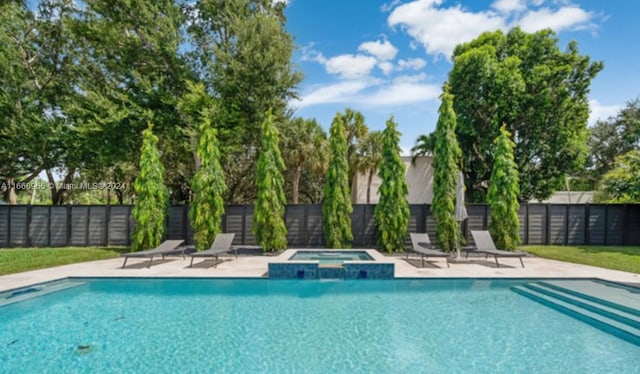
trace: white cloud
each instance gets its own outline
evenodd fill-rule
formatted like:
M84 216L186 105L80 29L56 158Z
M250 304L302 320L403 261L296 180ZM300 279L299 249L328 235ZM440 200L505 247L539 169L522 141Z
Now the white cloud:
M320 63L325 64L327 60L323 54L319 51L314 48L315 43L309 43L309 44L301 48L301 55L302 53L301 60L304 61L312 61Z
M526 9L526 5L524 0L495 0L491 5L491 7L502 13L508 13L522 11Z
M533 32L547 28L550 28L556 31L560 31L564 29L583 28L589 25L589 21L593 18L593 14L575 6L567 6L554 11L548 8L543 8L533 11L529 11L517 22L525 32Z
M377 41L365 42L361 44L358 48L359 51L367 52L371 55L382 61L386 61L393 60L398 52L398 49L393 46L387 39L383 41Z
M399 60L398 63L398 70L417 70L421 69L426 66L426 61L420 58L409 58L405 60Z
M378 63L378 68L386 75L390 74L394 69L394 67L392 63L387 61L383 61L383 62Z
M402 82L400 83L393 83L381 87L376 92L361 98L360 103L364 105L375 106L400 106L414 103L423 102L436 99L440 94L441 90L438 86L429 84L414 82Z
M326 71L331 74L336 74L345 79L367 76L375 66L377 62L376 58L370 56L345 54L326 59L325 67Z
M557 32L567 29L573 30L577 29L592 28L596 26L593 21L597 15L565 0L554 0L550 2L554 8L549 7L537 8L544 3L538 0L495 0L491 5L491 9L474 12L469 10L458 4L443 7L443 0L415 0L395 7L386 20L391 27L399 26L413 38L410 47L414 48L416 42L423 46L427 53L434 56L441 56L450 57L455 46L472 40L485 31L505 30L519 24L524 31L531 32L540 30L544 28L550 28ZM535 8L527 8L528 4Z
M373 107L399 107L405 105L437 99L442 89L435 85L424 83L427 74L422 74L401 76L386 81L370 78L357 79L316 86L309 92L303 95L301 99L291 103L293 107L300 108L316 105L338 103L349 105L354 104Z
M596 121L601 120L605 120L611 117L616 115L623 107L622 105L602 105L596 100L592 98L589 102L590 112L588 123L591 125L595 124Z
M384 4L380 6L380 11L385 13L391 11L396 6L401 3L401 0L394 0L389 3L384 3Z
M308 93L304 95L300 100L293 103L293 105L299 108L316 105L333 103L352 102L356 94L369 87L378 83L378 80L368 79L362 79L360 80L355 80L345 81L324 85L317 86Z
M421 82L425 80L428 76L423 72L418 74L412 75L400 75L394 78L393 81L394 84L411 83Z
M391 27L400 26L423 46L428 54L436 55L444 55L449 59L455 46L460 43L472 40L482 32L505 28L505 19L492 11L484 11L475 13L467 11L458 4L448 8L438 8L443 0L417 0L396 7L388 17L388 23Z

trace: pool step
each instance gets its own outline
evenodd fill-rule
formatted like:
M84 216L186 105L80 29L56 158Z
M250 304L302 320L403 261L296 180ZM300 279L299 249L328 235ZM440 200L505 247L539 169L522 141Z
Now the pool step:
M589 300L578 297L568 298L567 295L549 288L545 288L539 284L527 284L520 286L515 286L511 288L514 292L571 316L589 324L603 331L611 334L637 345L640 345L640 328L635 327L635 321L622 311L603 305L597 306L585 303ZM632 323L621 322L625 320Z
M579 296L574 293L566 292L566 291L550 287L543 283L530 283L523 286L527 288L561 300L588 310L595 313L600 314L617 321L631 326L637 329L640 329L640 316L626 312L625 310L618 308L621 306L610 306L611 303L596 302L592 300L588 296L583 294Z
M549 288L584 299L632 314L640 318L640 292L631 288L598 283L595 281L541 281L535 283Z
M63 280L60 281L31 286L4 292L0 292L0 307L37 297L75 287L86 284L85 282Z

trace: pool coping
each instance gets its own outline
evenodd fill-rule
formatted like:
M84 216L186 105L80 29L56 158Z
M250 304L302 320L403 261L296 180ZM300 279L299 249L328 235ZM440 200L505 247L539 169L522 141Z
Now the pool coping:
M160 276L65 276L58 278L0 291L0 295L47 284L68 280L141 280L180 280L184 281L189 280L209 280L213 281L222 280L241 280L264 281L281 281L320 282L327 281L320 279L309 280L287 279L272 279L264 277L210 277L204 276L182 277ZM597 281L640 291L640 286L632 285L596 277L490 277L405 277L399 278L397 277L392 279L365 279L361 280L349 279L339 279L331 280L336 282L353 281L361 282L380 281L389 282L398 280L405 281L442 281L469 280L492 281L526 281L543 280L548 281L552 280L563 281Z

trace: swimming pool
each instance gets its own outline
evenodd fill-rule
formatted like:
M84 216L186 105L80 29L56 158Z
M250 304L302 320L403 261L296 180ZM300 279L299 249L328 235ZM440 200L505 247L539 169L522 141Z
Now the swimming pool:
M0 371L12 373L69 372L272 372L507 373L605 373L634 373L640 366L640 347L518 294L511 289L530 280L425 280L314 281L247 279L71 279L59 283L59 290L40 297L28 298L30 292L16 294L10 298L26 300L0 307Z

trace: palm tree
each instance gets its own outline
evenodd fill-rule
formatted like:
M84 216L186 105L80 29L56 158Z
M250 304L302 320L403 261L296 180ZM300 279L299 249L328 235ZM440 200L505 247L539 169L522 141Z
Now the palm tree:
M287 122L282 130L281 148L286 167L290 175L292 186L292 204L299 204L299 186L301 177L305 169L318 173L323 173L327 166L328 160L326 148L327 148L327 137L325 132L315 119L308 119L296 118Z
M358 172L366 173L368 177L367 182L367 204L370 204L370 197L372 178L377 172L382 159L383 140L381 131L372 131L359 140L352 162L352 168Z
M359 111L355 111L350 108L346 108L344 113L340 115L344 125L347 144L347 160L349 167L349 187L351 188L356 171L353 167L353 158L358 146L358 141L366 136L368 132L368 128L365 122L364 116Z
M416 158L420 156L433 155L435 147L435 131L427 135L420 135L416 140L415 146L411 148L412 163L415 163Z

